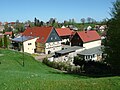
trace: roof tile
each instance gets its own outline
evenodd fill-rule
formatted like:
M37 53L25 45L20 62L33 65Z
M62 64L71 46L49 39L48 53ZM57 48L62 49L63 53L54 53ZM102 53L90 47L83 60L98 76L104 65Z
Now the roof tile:
M84 42L88 42L100 39L100 37L98 33L94 30L90 31L83 31L77 32L79 36L82 40Z

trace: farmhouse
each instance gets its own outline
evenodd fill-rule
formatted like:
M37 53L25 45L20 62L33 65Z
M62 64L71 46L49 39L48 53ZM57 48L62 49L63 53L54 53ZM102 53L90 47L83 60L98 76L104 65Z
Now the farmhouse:
M96 31L92 30L90 31L81 31L76 33L71 40L71 46L81 46L86 48L84 49L88 49L93 48L99 46L101 46L101 39L99 35Z
M55 52L55 57L53 58L48 58L51 60L60 61L64 62L62 61L70 61L72 62L74 57L78 55L80 58L87 61L90 60L100 61L102 58L102 52L103 54L101 47L102 47L101 44L101 39L99 35L96 31L79 31L81 32L76 32L73 36L71 40L71 44L72 46L67 48L63 48L65 49L57 52Z
M25 42L27 40L27 44L24 44L23 48L24 46L24 49L28 48L26 49L30 49L34 50L31 52L28 50L24 50L24 52L31 53L36 53L34 52L49 54L54 52L57 51L61 50L61 39L57 33L55 29L56 28L50 27L31 27L33 28L29 28L24 31L21 37L22 40L22 36L27 37L32 37L32 42L31 39L26 39L25 38ZM17 42L16 38L11 41ZM32 48L32 44L33 46L35 48ZM24 40L22 41L23 43L24 41Z
M70 43L71 34L75 31L73 31L68 28L56 28L56 31L61 38L62 39L62 43L65 44L69 45Z
M99 35L96 31L90 30L92 31L85 31L77 32L73 37L71 41L71 45L74 46L81 46L85 48L86 49L82 51L78 53L77 53L82 59L87 60L91 60L100 61L102 57L102 53L103 53L101 49L101 39Z

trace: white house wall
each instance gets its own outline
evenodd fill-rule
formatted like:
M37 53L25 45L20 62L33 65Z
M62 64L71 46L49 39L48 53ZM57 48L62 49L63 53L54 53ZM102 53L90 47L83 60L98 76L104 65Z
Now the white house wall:
M28 40L23 43L24 47L24 52L30 53L30 54L34 53L34 51L35 47L36 49L35 42L37 39L38 38L33 38L35 39Z
M61 43L62 42L63 43L67 43L65 42L70 41L69 38L67 39L62 39Z
M45 54L48 54L49 50L51 53L58 51L62 49L61 42L62 41L57 41L59 42L54 42L46 43L45 46L46 46L45 50Z
M58 57L53 59L54 58L50 58L57 62L65 62L70 61L68 62L73 62L74 56L75 56L75 52L71 52L71 53Z
M82 44L84 45L82 46L86 48L84 49L88 49L93 48L99 46L101 46L101 40L96 40L98 41L94 41Z

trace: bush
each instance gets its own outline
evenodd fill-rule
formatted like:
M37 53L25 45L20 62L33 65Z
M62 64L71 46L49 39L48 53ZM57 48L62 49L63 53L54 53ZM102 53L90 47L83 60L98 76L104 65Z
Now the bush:
M85 73L88 74L106 74L110 73L111 70L109 65L105 64L106 63L92 61L87 61L84 66Z

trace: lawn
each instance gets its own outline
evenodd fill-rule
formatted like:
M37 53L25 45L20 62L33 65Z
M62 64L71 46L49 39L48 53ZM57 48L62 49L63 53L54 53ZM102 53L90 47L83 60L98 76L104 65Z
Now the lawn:
M0 49L0 54L2 54L0 57L0 63L1 61L0 68L0 90L119 90L120 88L120 78L119 76L107 77L96 78L90 77L85 76L75 75L66 74L48 67L40 62L36 61L33 57L28 54L22 55L24 54L14 51ZM25 64L24 68L22 65L23 57L24 55L24 60Z

